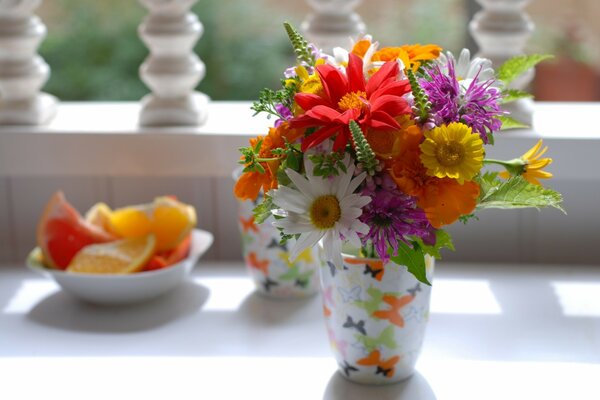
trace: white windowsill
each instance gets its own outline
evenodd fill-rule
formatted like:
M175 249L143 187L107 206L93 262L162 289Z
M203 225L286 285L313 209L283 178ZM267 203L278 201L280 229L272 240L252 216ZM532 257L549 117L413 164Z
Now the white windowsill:
M252 117L251 102L216 102L210 102L208 123L201 127L142 128L137 126L139 102L100 103L96 102L61 102L57 117L50 125L41 127L26 127L10 126L0 127L0 176L51 176L120 175L137 176L146 175L169 176L228 176L239 156L238 147L246 145L248 137L266 133L271 122L263 116ZM549 155L556 160L551 169L558 179L600 179L596 168L590 168L589 164L600 152L600 128L595 128L591 123L600 112L600 103L536 103L533 130L519 130L498 134L495 146L488 148L489 155L498 158L510 158L522 154L538 137L542 137L550 147Z

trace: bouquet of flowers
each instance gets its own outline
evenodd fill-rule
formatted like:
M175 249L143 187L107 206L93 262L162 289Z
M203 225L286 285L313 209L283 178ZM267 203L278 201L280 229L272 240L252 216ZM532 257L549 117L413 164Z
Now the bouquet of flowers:
M256 223L273 214L283 240L296 238L290 253L292 258L321 241L328 261L339 268L342 263L342 245L346 243L358 249L362 257L373 257L403 265L419 280L426 283L424 254L439 258L441 247L453 248L450 236L443 228L457 221L465 222L485 208L561 207L561 194L540 185L540 180L552 177L545 169L553 160L543 157L542 140L518 158L505 161L486 158L485 146L493 145L495 135L502 129L521 126L501 108L504 103L531 96L525 92L507 88L513 80L547 57L542 55L521 56L511 59L494 71L488 59L471 58L468 50L463 50L458 58L434 44L382 47L368 35L356 41L350 51L338 48L326 55L304 39L291 25L284 24L297 56L297 65L286 69L280 90L264 89L252 110L277 117L268 134L250 140L250 147L241 148L244 171L233 191L238 198L256 200L262 190L264 197L254 210Z

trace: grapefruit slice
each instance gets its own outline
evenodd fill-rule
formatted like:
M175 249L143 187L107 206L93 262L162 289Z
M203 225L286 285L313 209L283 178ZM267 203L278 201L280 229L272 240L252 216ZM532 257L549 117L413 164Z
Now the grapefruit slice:
M181 261L188 257L191 249L192 236L190 233L186 238L173 249L168 251L164 251L154 255L144 267L142 271L149 271L162 269L168 267Z
M120 237L127 238L141 237L153 233L156 237L156 250L160 252L173 249L187 237L196 224L196 215L194 207L185 204L170 197L157 197L153 203L121 208L113 211L110 215L110 231Z
M151 234L143 237L125 239L106 243L89 245L81 249L72 260L67 269L67 272L95 274L128 274L140 271L153 255L156 242L154 235Z
M87 245L115 240L112 235L85 221L76 209L67 202L63 193L59 191L53 195L46 206L38 224L36 237L38 245L42 252L47 266L52 268L65 269L77 253Z

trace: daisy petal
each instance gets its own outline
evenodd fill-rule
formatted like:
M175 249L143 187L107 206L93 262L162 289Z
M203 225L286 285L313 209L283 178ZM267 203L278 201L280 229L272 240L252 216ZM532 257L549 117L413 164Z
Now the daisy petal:
M295 242L290 251L289 260L292 261L296 260L299 254L306 249L312 247L318 243L322 236L322 232L318 231L314 231L310 232L301 234L297 241Z

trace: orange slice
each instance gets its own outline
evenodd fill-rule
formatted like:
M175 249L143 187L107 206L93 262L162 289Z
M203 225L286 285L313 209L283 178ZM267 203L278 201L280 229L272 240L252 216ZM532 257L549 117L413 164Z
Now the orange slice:
M156 251L163 251L173 249L187 237L196 224L196 214L194 208L170 197L157 197L153 203L121 208L113 211L110 215L110 231L120 237L127 238L141 237L150 234L154 234L156 238Z
M151 234L143 237L124 239L108 243L91 245L85 247L77 253L67 268L67 272L98 274L127 274L140 271L152 256L153 256L156 242L155 236Z

